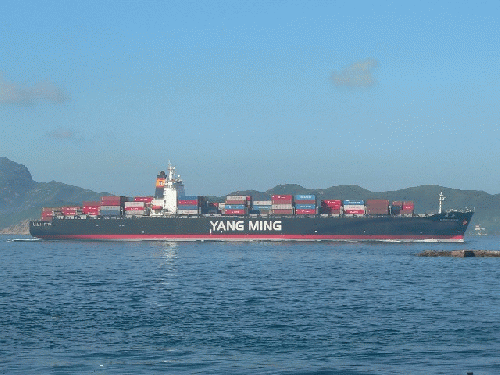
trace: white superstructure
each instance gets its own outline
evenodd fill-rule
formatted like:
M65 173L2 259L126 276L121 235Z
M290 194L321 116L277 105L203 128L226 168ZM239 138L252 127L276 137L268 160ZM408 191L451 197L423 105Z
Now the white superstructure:
M166 176L163 188L163 198L157 198L152 201L152 207L160 207L160 209L156 209L152 211L152 216L167 215L173 215L177 213L177 206L178 198L185 195L185 192L183 182L179 175L175 175L175 166L174 168L169 161L168 170L168 176Z

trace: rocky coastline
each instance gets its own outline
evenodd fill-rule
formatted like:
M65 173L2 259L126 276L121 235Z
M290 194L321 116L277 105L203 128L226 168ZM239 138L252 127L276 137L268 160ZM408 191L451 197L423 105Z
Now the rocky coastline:
M427 250L416 255L422 257L455 257L459 258L472 257L500 257L500 251L490 250L461 250L445 251Z

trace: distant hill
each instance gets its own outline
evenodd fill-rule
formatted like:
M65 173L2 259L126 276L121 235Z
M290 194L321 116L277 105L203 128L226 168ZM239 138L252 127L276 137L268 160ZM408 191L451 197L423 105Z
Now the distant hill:
M474 224L479 224L486 229L487 234L500 234L500 194L491 195L483 191L452 189L436 185L426 185L385 192L373 192L355 185L344 185L334 186L324 189L307 189L297 184L286 184L276 186L264 192L249 190L231 192L226 195L251 195L254 200L267 200L274 194L315 194L318 199L366 199L408 200L415 201L415 213L436 213L438 208L438 196L441 191L447 197L443 205L443 209L474 209L475 213L468 234L474 233ZM90 190L53 181L46 183L33 181L29 170L23 165L14 162L4 157L0 157L0 232L6 228L15 226L20 227L26 220L39 218L42 207L70 205L79 205L84 201L99 200L101 196L111 194L106 192L97 193ZM220 202L224 201L225 195L220 197L209 197L210 201Z
M25 166L14 162L4 157L0 157L0 230L17 225L26 220L39 218L42 207L49 207L67 205L79 205L84 201L99 200L102 195L111 195L108 193L97 193L90 190L53 181L47 183L33 181L31 174Z
M277 186L264 192L258 192L251 190L234 191L227 195L251 195L254 200L267 200L274 194L315 194L319 200L326 199L350 199L354 200L361 199L386 199L390 201L402 200L415 202L415 212L423 214L438 213L438 196L442 191L446 198L443 204L443 210L454 209L471 209L475 211L472 222L468 229L468 234L473 234L475 224L480 224L488 234L500 234L500 194L491 195L483 191L453 189L435 185L425 185L392 191L384 192L373 192L355 185L345 185L333 186L326 189L308 189L295 184L288 184ZM223 200L222 196L219 201Z

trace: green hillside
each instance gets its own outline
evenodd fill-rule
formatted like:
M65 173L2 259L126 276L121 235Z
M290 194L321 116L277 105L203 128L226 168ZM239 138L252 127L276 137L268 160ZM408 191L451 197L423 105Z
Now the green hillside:
M36 219L40 217L42 207L52 207L66 205L79 205L84 201L99 200L102 195L109 195L109 193L97 193L90 190L53 181L46 183L33 181L30 173L26 167L11 161L4 157L0 157L0 229L6 228L12 226L29 219Z

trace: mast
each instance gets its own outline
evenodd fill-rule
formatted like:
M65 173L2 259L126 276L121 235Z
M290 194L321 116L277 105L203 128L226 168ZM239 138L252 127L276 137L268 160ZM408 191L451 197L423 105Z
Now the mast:
M442 202L447 198L442 194L444 193L440 192L439 197L439 205L438 214L441 214L442 212Z

